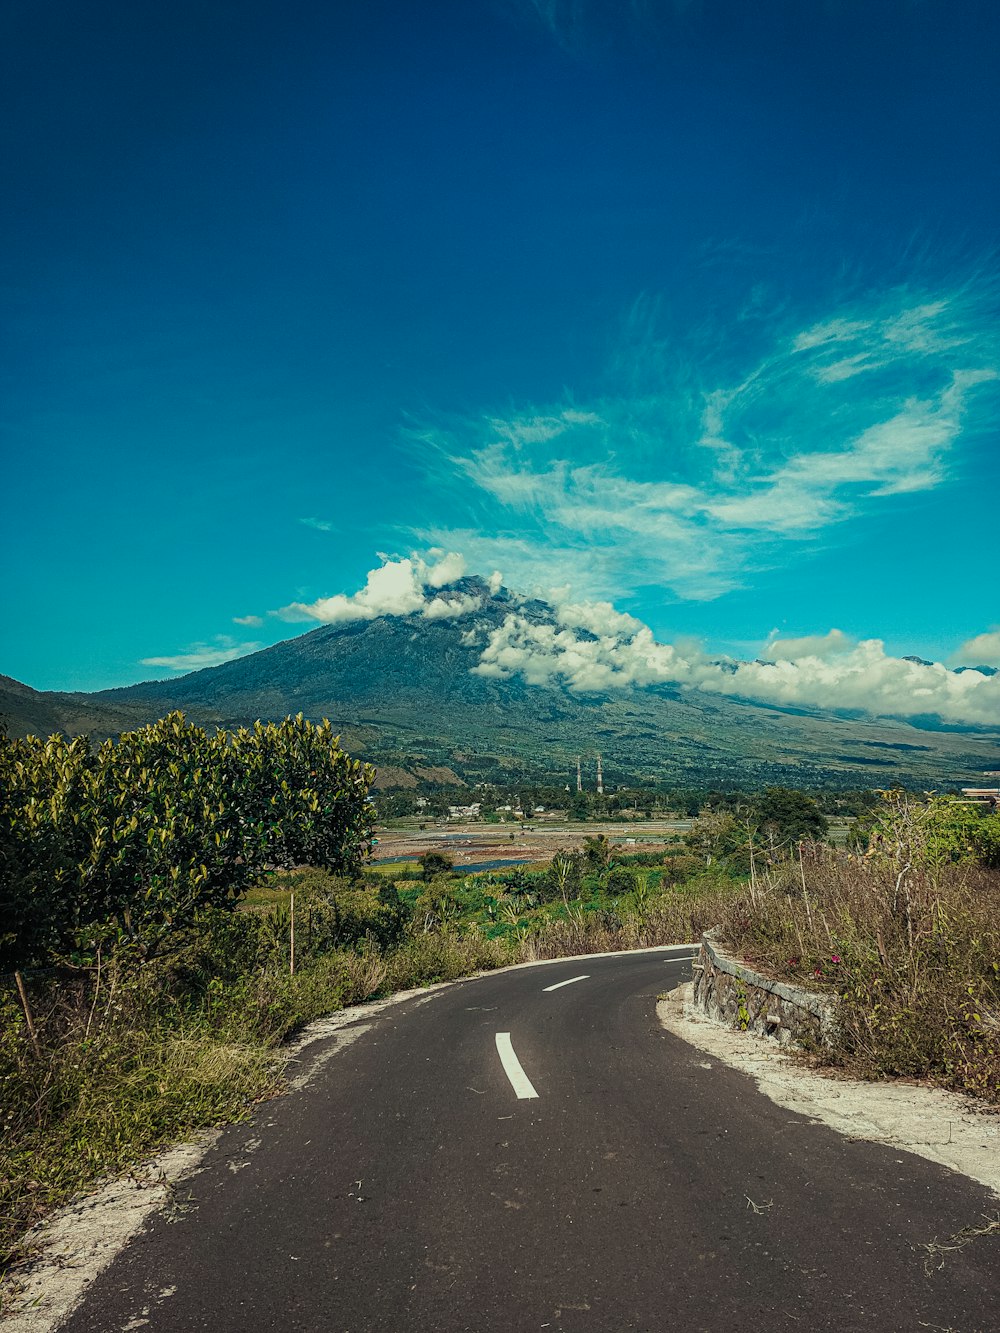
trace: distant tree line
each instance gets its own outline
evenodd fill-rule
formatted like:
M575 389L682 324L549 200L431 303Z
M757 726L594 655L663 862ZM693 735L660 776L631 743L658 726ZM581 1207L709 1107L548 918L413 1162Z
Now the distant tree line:
M562 786L532 781L506 785L484 784L477 787L422 784L414 789L379 792L375 798L379 816L383 819L422 816L430 819L446 817L450 807L479 803L482 819L513 818L512 809L520 809L528 820L537 808L563 811L568 817L579 821L636 817L662 817L670 815L693 818L705 813L729 813L756 806L763 798L760 790L681 787L627 786L601 794L587 790L580 792ZM799 793L810 800L824 817L854 819L875 807L879 797L876 790L820 790ZM766 791L798 790L773 786Z

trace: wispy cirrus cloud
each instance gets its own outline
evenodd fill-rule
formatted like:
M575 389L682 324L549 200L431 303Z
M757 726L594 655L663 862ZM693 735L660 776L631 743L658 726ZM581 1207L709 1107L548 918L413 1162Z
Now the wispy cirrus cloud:
M299 519L299 523L305 526L321 532L327 533L333 530L334 524L332 520L323 519L315 517L304 517Z
M217 635L211 643L195 643L178 654L141 658L141 665L168 669L175 672L182 673L219 665L259 650L264 644L257 642L239 642L229 636ZM257 618L249 617L251 621Z
M710 600L745 584L754 571L786 561L797 546L832 540L838 527L892 504L899 496L944 486L955 473L963 437L981 426L994 402L999 362L991 310L972 289L932 297L900 289L850 305L798 328L788 324L742 368L696 365L647 327L616 360L614 386L588 401L535 406L507 415L434 423L415 428L439 491L470 515L467 524L423 529L419 538L462 549L478 565L499 564L524 586L545 587L568 580L589 596L619 596L639 586L661 586L682 599Z
M539 28L568 53L579 56L591 50L604 51L604 45L609 37L617 35L637 36L649 32L652 20L659 17L664 7L682 12L693 0L667 0L666 7L662 0L619 0L613 5L608 5L602 0L496 0L497 5L516 20Z

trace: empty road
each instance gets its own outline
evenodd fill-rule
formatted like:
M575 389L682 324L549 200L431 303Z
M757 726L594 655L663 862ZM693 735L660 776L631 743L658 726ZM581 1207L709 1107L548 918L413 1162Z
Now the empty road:
M925 1244L957 1233L997 1208L985 1188L902 1151L848 1139L775 1106L749 1080L660 1029L655 997L690 975L687 955L658 951L561 962L472 979L384 1010L300 1090L260 1107L253 1121L227 1129L175 1201L99 1277L65 1327L73 1333L293 1330L311 1333L527 1332L618 1333L625 1330L943 1330L982 1333L1000 1328L998 1240L986 1236L929 1263Z

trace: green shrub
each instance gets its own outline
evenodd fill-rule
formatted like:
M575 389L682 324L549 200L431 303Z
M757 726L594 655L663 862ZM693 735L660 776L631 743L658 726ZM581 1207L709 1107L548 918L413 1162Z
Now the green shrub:
M634 893L638 883L636 871L624 866L616 866L609 870L604 877L604 891L613 896L619 896Z
M85 739L0 740L0 890L5 928L0 938L0 968L66 962L83 967L124 948L145 959L181 946L206 912L232 907L271 865L317 864L339 873L355 871L370 845L371 813L367 792L374 772L341 752L327 721L317 726L300 717L211 737L176 713L92 750Z

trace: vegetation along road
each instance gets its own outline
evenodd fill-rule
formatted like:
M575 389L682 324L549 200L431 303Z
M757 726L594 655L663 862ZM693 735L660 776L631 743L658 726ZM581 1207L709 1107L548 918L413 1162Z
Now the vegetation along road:
M142 1327L156 1333L204 1328L364 1333L391 1330L715 1330L729 1326L782 1330L951 1330L979 1333L996 1328L1000 1285L992 1245L969 1244L930 1258L927 1243L961 1231L996 1208L991 1194L968 1180L892 1147L854 1141L774 1105L747 1080L659 1027L655 998L690 975L690 950L659 949L529 966L472 979L403 1001L342 1030L335 1059L314 1062L314 1076L296 1093L261 1106L252 1121L227 1128L169 1207L101 1274L65 1327L71 1333Z

